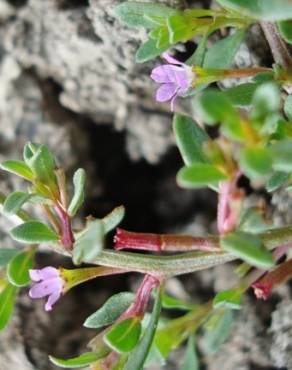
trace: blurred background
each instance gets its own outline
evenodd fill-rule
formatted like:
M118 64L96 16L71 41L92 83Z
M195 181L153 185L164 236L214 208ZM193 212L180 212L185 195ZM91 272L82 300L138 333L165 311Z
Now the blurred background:
M23 145L28 141L47 144L58 159L58 164L66 169L69 179L79 166L87 171L87 194L84 206L79 214L81 226L85 216L102 217L121 203L126 206L126 216L122 224L124 228L135 231L203 234L215 231L216 197L210 190L191 191L178 188L175 181L175 175L182 162L174 143L171 127L171 114L168 105L158 105L153 98L155 87L149 77L150 70L160 61L135 65L134 56L139 43L145 39L145 30L128 29L113 17L113 7L123 1L115 0L0 0L0 160L21 158ZM12 322L7 330L0 334L0 370L50 370L58 368L48 362L48 354L63 357L76 356L96 332L81 327L85 318L99 307L111 294L136 287L139 280L133 274L120 277L102 278L76 288L66 295L49 315L43 311L43 302L29 300L26 289L21 293ZM255 370L292 369L292 315L291 286L285 285L267 302L256 301L252 294L246 297L244 309L238 313L231 336L216 355L207 357L199 345L202 370ZM233 275L230 266L221 267L171 280L167 286L170 294L197 302L204 302L217 291L229 288L232 284ZM260 30L254 27L236 57L236 66L249 66L254 64L271 65L272 58ZM278 193L270 201L269 211L276 224L292 222L291 209L292 201L287 194ZM26 188L26 184L14 176L0 172L0 191L7 193ZM38 266L52 265L70 267L69 260L44 252L38 254ZM194 6L203 7L213 6L211 1L164 0L159 2L178 7ZM7 230L10 226L4 218L0 218L0 247L9 247L13 243L7 235ZM179 48L176 53L183 60L195 50L196 44L189 42L186 46ZM182 350L176 350L165 368L178 370ZM261 191L249 194L252 201L263 198ZM188 111L187 103L178 103L177 108L180 112ZM112 235L107 242L111 248ZM214 34L215 39L222 35Z

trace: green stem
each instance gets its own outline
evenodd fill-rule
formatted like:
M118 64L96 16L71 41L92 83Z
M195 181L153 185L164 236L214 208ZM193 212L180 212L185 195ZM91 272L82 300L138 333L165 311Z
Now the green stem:
M209 268L235 260L236 257L226 252L220 252L204 253L195 251L186 253L169 256L164 256L150 255L104 250L93 263L105 266L124 269L152 275L162 278L166 278ZM267 249L271 250L283 244L287 244L292 242L292 227L284 227L282 228L270 230L260 234L259 235ZM209 237L205 238L211 242L219 248L219 238Z
M146 273L161 278L166 278L205 269L237 259L233 255L224 252L208 253L192 252L170 256L158 256L141 254L124 252L119 252L104 250L93 263L104 266L126 269L129 271L133 271L141 273Z

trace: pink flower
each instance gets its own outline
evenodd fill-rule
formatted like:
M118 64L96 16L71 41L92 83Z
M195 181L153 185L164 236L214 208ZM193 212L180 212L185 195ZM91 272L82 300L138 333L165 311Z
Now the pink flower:
M174 104L177 96L185 96L188 91L192 85L193 75L192 68L174 58L167 53L163 53L162 56L169 64L164 64L153 69L150 77L157 83L161 84L156 93L156 101L161 102L171 101L171 110L174 111Z
M29 292L29 296L34 299L37 298L42 298L48 296L47 302L45 306L45 310L48 311L52 310L52 307L60 297L64 288L65 282L60 275L59 270L53 267L49 266L39 270L33 269L29 271L30 279L37 283L33 285Z

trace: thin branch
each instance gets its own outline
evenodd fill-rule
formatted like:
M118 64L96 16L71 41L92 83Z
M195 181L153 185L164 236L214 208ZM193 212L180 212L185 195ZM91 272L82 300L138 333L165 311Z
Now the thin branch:
M276 63L283 67L283 68L288 69L292 68L292 59L288 49L285 43L281 37L278 30L276 25L271 22L262 21L260 24L266 38L270 47L273 57Z

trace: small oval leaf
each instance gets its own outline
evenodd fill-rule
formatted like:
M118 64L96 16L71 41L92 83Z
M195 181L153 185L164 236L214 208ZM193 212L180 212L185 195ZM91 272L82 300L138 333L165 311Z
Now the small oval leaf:
M20 211L21 207L32 197L32 194L30 194L23 192L12 192L6 199L3 205L3 209L6 214L10 215L15 214Z
M272 255L263 245L261 239L255 235L248 233L239 231L227 235L222 237L220 241L220 245L225 251L229 252L243 260L248 263L259 268L267 269L273 267L275 263L273 259Z
M46 225L38 221L29 221L22 224L12 229L10 232L11 237L15 240L22 243L35 243L52 242L56 242L59 240L59 236L51 229Z
M178 184L183 187L190 188L199 188L204 187L210 185L216 185L219 181L223 181L229 178L214 166L210 164L195 163L188 167L184 167L178 172L177 177Z
M119 322L115 325L105 334L104 339L105 343L114 350L120 353L127 353L131 351L135 347L139 340L141 332L141 324L140 319L136 317L132 317Z
M234 289L232 290L228 290L222 291L216 294L215 298L213 300L213 307L217 309L218 308L240 309L241 309L241 300L242 292L239 290Z
M52 356L49 356L50 361L55 365L60 367L63 368L68 368L72 369L77 368L82 368L87 366L95 362L101 358L102 358L107 354L106 352L102 353L98 352L87 352L77 357L69 359L64 359L56 358Z
M27 251L21 252L14 257L10 262L7 269L7 273L8 279L10 283L18 287L22 287L28 285L30 282L29 270L33 267L34 259L34 250L31 250Z
M46 145L40 145L33 154L31 158L27 161L32 171L35 175L39 181L50 186L56 186L56 177L54 171L55 167L55 161L53 156Z
M196 162L203 163L209 162L205 154L204 154L202 146L204 142L208 140L209 138L205 130L201 128L198 124L189 117L183 115L175 114L173 121L173 128L177 144L185 164L188 166Z
M85 327L90 328L99 328L113 323L130 305L133 301L135 296L133 293L127 292L123 292L112 296L107 300L101 308L87 318L84 324Z
M8 161L5 161L0 164L0 168L4 170L24 178L30 181L34 180L34 175L33 173L26 163L22 161L10 160L6 160Z
M110 213L102 219L103 225L104 223L104 228L105 234L112 230L121 222L124 217L125 213L125 209L124 206L121 206L117 207Z
M273 21L278 20L283 20L292 18L292 9L290 0L217 0L218 3L224 7L232 9L240 13L242 17L247 16L254 18Z
M273 155L271 151L267 148L257 147L252 148L246 148L241 151L240 156L240 164L242 169L245 174L251 178L260 178L266 176L270 174L272 170L273 159Z
M80 168L74 173L73 179L74 187L74 195L68 208L68 212L71 217L75 216L75 215L80 207L84 201L84 191L86 176L84 169Z
M5 289L1 292L0 297L0 330L3 330L7 325L8 324L12 314L14 306L16 296L18 289L14 286L10 284L8 284Z
M74 244L73 253L73 260L74 264L78 265L82 262L86 262L89 263L95 260L98 256L102 250L104 245L104 226L102 220L97 219L95 220L89 220L87 224L85 229L77 236Z

